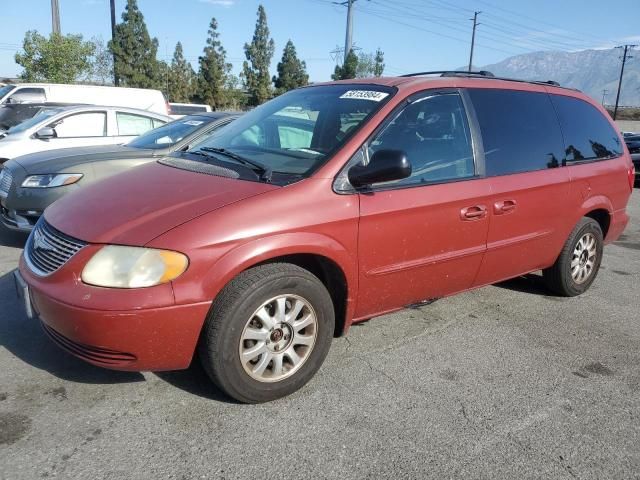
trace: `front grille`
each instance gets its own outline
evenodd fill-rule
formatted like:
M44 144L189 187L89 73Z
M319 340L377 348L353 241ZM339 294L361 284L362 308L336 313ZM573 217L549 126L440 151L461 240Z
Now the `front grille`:
M11 172L8 168L3 168L0 172L0 196L7 196L11 187L13 181L13 177Z
M32 271L38 275L43 276L50 275L59 269L87 244L86 243L68 236L58 231L52 227L42 218L36 225L27 241L25 248L25 259Z

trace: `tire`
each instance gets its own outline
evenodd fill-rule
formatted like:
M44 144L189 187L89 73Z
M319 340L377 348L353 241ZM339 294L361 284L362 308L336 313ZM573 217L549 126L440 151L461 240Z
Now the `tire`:
M583 217L569 236L559 256L553 266L543 271L543 278L546 285L550 290L559 295L569 297L577 296L585 292L591 285L595 279L599 270L603 253L603 235L600 225L593 218Z
M201 335L198 347L199 358L212 381L229 396L242 403L261 403L287 396L304 386L315 374L322 364L329 350L334 330L335 316L332 300L327 290L320 280L308 271L295 265L283 263L271 263L252 268L240 274L227 285L214 301Z

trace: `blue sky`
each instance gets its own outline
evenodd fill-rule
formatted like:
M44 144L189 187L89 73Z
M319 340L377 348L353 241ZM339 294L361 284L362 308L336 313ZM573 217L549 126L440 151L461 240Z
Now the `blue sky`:
M599 0L397 0L356 0L354 42L367 53L380 47L385 53L388 74L399 74L414 71L457 68L468 63L472 11L481 10L474 64L487 65L516 54L542 50L576 50L608 47L623 43L640 43L640 0L618 0L615 4ZM258 4L265 5L271 33L277 45L271 69L273 73L287 39L292 39L307 67L313 81L328 80L335 64L329 52L344 44L346 9L328 0L162 0L138 0L150 33L160 41L159 57L170 60L176 41L182 41L187 59L197 67L197 58L205 44L210 17L217 17L222 41L237 74L244 59L243 45L252 38ZM51 31L50 0L26 0L8 2L4 0L1 9L3 18L0 33L0 76L15 76L21 71L12 58L23 41L25 30L34 29L47 35ZM62 33L80 33L86 38L100 36L107 41L110 37L109 0L60 0ZM126 0L117 0L118 21Z

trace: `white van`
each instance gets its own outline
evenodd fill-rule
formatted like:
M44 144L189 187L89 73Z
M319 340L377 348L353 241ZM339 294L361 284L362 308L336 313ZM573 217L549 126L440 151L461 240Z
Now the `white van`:
M7 103L37 103L52 102L81 104L102 105L135 108L166 115L169 113L167 103L162 92L157 90L87 85L50 84L23 83L25 84L11 84L0 87L0 104Z

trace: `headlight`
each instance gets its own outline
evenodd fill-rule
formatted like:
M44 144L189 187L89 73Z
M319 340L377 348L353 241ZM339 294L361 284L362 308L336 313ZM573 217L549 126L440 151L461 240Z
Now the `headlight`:
M85 266L82 273L82 282L96 286L118 288L137 288L154 286L172 281L184 272L188 265L188 257L178 252L138 247L118 246L111 245L104 247L95 254Z
M73 184L80 180L83 176L83 174L47 174L45 175L35 175L29 176L22 182L22 187L27 188L50 188Z

